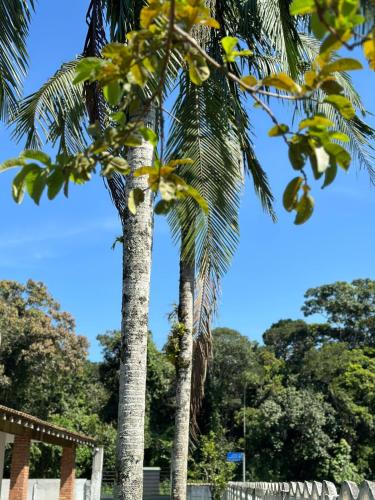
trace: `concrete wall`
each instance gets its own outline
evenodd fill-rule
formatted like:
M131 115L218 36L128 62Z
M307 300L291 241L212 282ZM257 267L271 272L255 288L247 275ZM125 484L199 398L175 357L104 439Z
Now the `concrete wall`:
M227 500L323 500L375 500L375 482L365 481L359 485L353 482L347 481L337 487L332 483L327 481L319 482L315 481L311 482L268 483L265 482L247 483L229 483L224 499Z
M144 499L152 499L159 495L160 481L160 467L143 467L143 495Z
M29 479L28 486L28 500L58 500L59 498L60 479ZM76 479L75 484L75 500L89 500L89 494L90 490L89 488L90 482L85 479ZM8 500L10 479L3 479L2 484L0 500Z
M187 487L187 500L211 500L211 494L209 485L205 484L188 484Z

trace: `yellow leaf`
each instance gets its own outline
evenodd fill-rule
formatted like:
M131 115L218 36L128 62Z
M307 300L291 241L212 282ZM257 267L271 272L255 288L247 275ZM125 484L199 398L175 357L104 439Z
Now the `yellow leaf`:
M293 81L293 79L284 73L277 73L279 74L274 74L267 77L263 79L263 84L267 86L272 86L276 88L281 90L285 90L294 93L298 93L302 91L301 87L297 83Z
M142 28L148 28L149 26L157 16L160 12L160 9L155 8L155 6L151 7L151 4L150 6L144 7L142 9L140 15L140 23Z
M254 87L258 83L257 79L253 76L252 75L248 75L241 78L241 82L250 87ZM241 89L244 90L245 88L241 86Z
M144 166L146 167L141 167L135 170L134 175L134 177L140 177L140 176L153 174L154 175L158 174L159 170L157 168L149 166Z
M176 167L165 165L160 168L160 175L165 177L174 172L175 168Z
M192 56L190 53L186 57L189 67L189 76L191 81L196 85L201 85L204 81L208 79L210 75L209 69L203 57Z
M188 158L185 158L181 159L177 159L169 161L168 165L173 166L173 167L178 165L189 164L193 164L194 162L192 159Z
M208 26L214 29L220 29L220 24L216 20L212 18L208 18L201 21L200 24Z
M373 34L372 34L370 39L365 41L363 45L364 54L369 63L371 69L375 70L375 35Z
M142 66L139 64L133 64L130 69L130 73L135 83L142 87L144 86L147 80L147 78L144 71L143 70Z
M317 74L313 71L307 71L304 76L305 81L306 85L310 87L314 87L314 82L316 75Z

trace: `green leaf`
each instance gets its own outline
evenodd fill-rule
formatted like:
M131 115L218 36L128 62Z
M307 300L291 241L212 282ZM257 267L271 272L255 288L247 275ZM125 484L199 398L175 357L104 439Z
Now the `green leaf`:
M130 191L128 201L128 207L130 212L134 215L135 215L137 211L137 206L144 201L144 194L143 190L139 188L135 188Z
M110 177L113 173L114 172L118 172L123 175L128 175L131 171L130 167L128 163L125 158L119 157L113 157L106 163L104 165L101 172L101 175L105 177Z
M51 166L51 159L49 155L41 151L37 150L29 149L25 149L27 150L22 151L20 155L21 158L24 158L38 161L42 163L47 166Z
M158 142L158 137L156 133L151 129L147 127L143 127L139 129L139 131L144 139L149 142L155 147L157 146Z
M269 130L268 135L271 137L279 136L284 134L288 132L289 130L289 129L288 125L284 124L278 124L280 125L276 125Z
M156 214L160 215L164 215L168 213L169 213L175 202L175 200L169 200L171 201L164 200L160 200L156 205L154 210Z
M190 55L186 57L189 67L189 76L191 81L196 85L200 85L209 78L210 72L206 62L203 57L192 56Z
M18 183L14 180L12 184L12 195L15 202L19 204L23 201L24 195L23 184Z
M306 160L303 147L300 143L290 143L289 146L289 158L294 169L298 170L302 169L304 165Z
M102 66L104 61L102 59L94 57L87 57L89 58L84 58L77 64L76 71L76 76L72 83L78 84L84 81L95 79L95 74L97 69Z
M343 87L333 78L329 78L331 79L326 79L320 86L320 87L325 93L329 95L334 94L339 94L343 91Z
M193 198L198 204L205 214L207 214L209 210L208 205L206 201L200 194L196 189L191 186L187 186L186 190L187 194Z
M305 223L311 216L313 212L314 206L314 199L308 193L304 193L300 200L297 204L296 208L297 214L294 223L298 225Z
M25 178L29 173L35 171L40 171L40 166L34 163L30 163L23 167L15 177L14 177L12 185L12 194L14 199L17 203L21 203L23 199L24 194L24 190Z
M346 134L342 132L336 131L334 131L329 134L329 135L331 139L335 139L340 141L343 142L349 142L350 140L349 136Z
M252 56L254 52L248 49L244 49L244 50L237 51L233 51L233 55L242 57L247 56Z
M325 149L335 160L344 170L348 170L351 160L351 156L341 145L334 143L329 143L325 144Z
M333 126L333 122L324 116L322 115L317 114L311 118L307 118L307 119L301 121L299 126L299 130L304 130L302 129L307 128L324 129Z
M123 124L125 123L125 113L122 111L117 111L119 112L112 113L110 116L111 120L112 120L118 123Z
M337 167L336 163L333 163L325 172L325 177L324 182L322 186L322 189L326 187L332 183L335 179L337 174Z
M62 171L60 168L56 168L52 174L47 178L47 187L48 185L47 193L48 199L51 200L55 198L61 189L63 185L65 179Z
M324 75L330 74L336 72L342 72L352 70L358 70L363 68L362 64L358 60L350 58L342 58L330 63L325 65L321 71L321 74Z
M103 93L104 97L109 104L109 105L114 106L118 105L121 101L122 95L122 88L119 82L117 81L113 81L103 87Z
M232 53L236 46L238 42L238 39L235 37L230 36L226 36L221 39L221 44L226 54L226 55L230 55Z
M355 115L355 111L350 101L345 97L341 95L328 95L323 101L329 103L338 110L343 117L347 119L352 119Z
M123 175L127 175L129 174L131 170L129 164L125 158L121 157L113 157L110 163L114 170L122 174Z
M128 134L124 140L124 145L130 147L137 147L141 145L142 145L142 141L138 134Z
M283 205L285 209L289 212L294 209L297 200L297 196L300 189L304 180L302 177L296 177L290 181L285 189L283 196Z
M12 168L15 168L24 166L28 163L22 158L15 158L13 159L9 159L3 162L0 166L0 172L2 172Z
M114 59L119 56L121 57L125 52L126 55L127 50L125 45L121 43L115 42L114 43L110 43L105 45L103 48L102 53L103 57L110 59Z
M311 28L315 36L320 40L322 39L327 31L327 29L324 25L320 20L318 15L314 12L311 17Z
M309 14L314 12L315 10L315 5L314 0L293 0L293 1L290 6L290 14L294 16L299 15Z
M26 189L29 195L37 205L38 205L47 181L46 176L46 172L43 168L39 168L29 172L25 177L25 183Z

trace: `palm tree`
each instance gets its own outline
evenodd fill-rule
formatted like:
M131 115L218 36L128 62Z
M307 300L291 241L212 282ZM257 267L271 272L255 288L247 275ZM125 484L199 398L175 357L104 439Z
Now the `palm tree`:
M172 456L172 499L186 499L186 485L189 437L190 408L193 434L195 430L196 416L202 397L207 364L211 351L210 325L219 293L221 278L228 268L238 242L238 208L244 167L251 174L254 186L265 210L273 217L272 197L266 176L255 156L249 133L251 116L246 110L246 102L235 88L218 72L214 72L202 87L193 86L185 74L181 77L180 90L172 115L176 118L171 128L168 152L170 157L188 157L194 160L193 164L182 167L180 172L207 200L210 208L208 218L203 217L192 203L180 204L169 217L172 233L180 242L180 275L178 320L185 327L180 337L179 356L176 365L176 404L175 433ZM195 36L210 54L222 63L217 37L228 35L237 37L255 53L247 62L248 69L261 78L271 73L283 71L299 79L318 52L318 43L307 33L299 33L297 22L289 15L289 1L248 2L209 0L212 15L220 22L221 34L214 31L195 32ZM352 149L360 163L373 173L368 151L364 146L373 131L362 122L342 120L340 116L325 108L351 138ZM358 108L363 108L349 81L345 78L342 82ZM232 71L241 74L240 68L233 64Z
M122 301L122 336L118 425L117 468L118 499L142 499L143 479L144 430L149 294L151 263L153 200L144 177L133 178L133 171L143 165L149 165L153 163L154 148L144 140L140 147L127 149L126 156L132 171L125 181L121 175L115 175L109 179L107 185L122 222L123 232L123 278ZM102 126L106 125L108 112L96 86L72 85L77 60L64 65L36 92L25 99L19 107L15 121L16 125L14 135L19 139L26 135L26 147L38 147L42 144L39 135L40 123L46 132L47 139L58 146L58 150L73 153L83 149L85 141L85 124L98 120ZM91 0L87 15L89 21L84 50L86 56L98 55L106 40L103 17L105 7L112 41L124 42L126 33L132 29L137 29L138 15L136 11L143 2L134 5L113 1ZM144 201L138 206L136 215L130 214L126 202L130 190L137 187L145 191ZM152 129L155 125L154 111L150 110L143 118L146 124ZM87 99L82 100L83 93Z
M146 383L148 324L151 266L151 255L153 227L153 195L148 188L147 177L133 177L135 169L145 165L153 165L154 147L148 142L142 139L142 144L135 148L128 148L126 155L131 171L125 182L119 174L108 180L108 187L122 222L123 232L123 263L121 345L120 362L117 455L117 476L116 487L119 500L142 498L143 488L144 428ZM111 40L124 43L126 34L129 30L138 28L139 10L143 2L124 3L108 0L106 4L107 19L110 25ZM98 55L105 40L102 13L102 1L92 0L89 9L90 24L84 51L85 55ZM90 114L90 122L97 120L102 124L105 118L104 104L98 89L94 88L86 88L86 101ZM137 209L136 214L131 214L127 205L130 190L140 188L144 193L144 199ZM135 112L131 119L142 118L148 127L155 129L155 112L151 107L141 118Z
M30 18L30 9L34 9L34 4L33 0L28 2L25 0L0 0L0 119L6 121L14 111L18 100L21 96L22 86L22 81L26 73L28 59L26 47L26 41L28 34Z
M190 377L202 384L205 365L210 348L209 326L218 294L221 277L226 270L238 240L237 216L242 179L242 167L251 173L256 190L270 212L272 200L265 175L255 157L249 134L250 122L238 90L218 74L202 87L193 87L183 72L181 77L180 94L175 106L175 112L180 118L173 125L169 147L170 153L178 151L196 160L192 165L181 168L181 172L207 199L212 209L207 221L191 202L187 201L171 215L171 226L176 237L183 235L181 258L180 319L187 324L190 334L186 338L186 357L190 362L186 370L180 370L180 387L181 443L185 443L175 474L177 481L186 481L187 452L190 390ZM138 183L144 182L142 178L125 180L117 174L108 181L108 188L121 218L124 230L124 253L122 327L123 342L120 393L118 462L119 498L142 498L143 433L148 311L152 232L152 198L146 197L135 217L130 215L126 207L127 192ZM222 32L209 39L208 49L219 57L218 36L235 32L257 55L247 62L260 77L283 68L296 75L301 53L308 61L307 52L315 53L313 41L306 35L307 46L296 42L296 28L288 19L287 1L268 0L268 18L263 17L264 3L217 1L215 14L222 26ZM105 120L106 112L96 89L72 86L75 61L65 65L37 92L29 97L21 104L15 124L18 137L27 134L27 146L36 146L39 140L37 120L45 124L49 141L58 142L59 148L72 152L80 150L85 137L84 124L87 114L82 103L82 91L87 95L89 119ZM130 29L136 29L141 2L106 0L105 4L111 39L121 41ZM101 0L92 0L89 11L89 32L85 46L87 55L96 54L105 40L102 15L103 7ZM145 142L140 148L131 149L126 153L133 169L141 164L151 164L153 149ZM191 351L193 330L191 309L194 298L194 280L198 283L197 320L195 324L195 363L192 375ZM353 136L353 148L365 154L364 143L369 132L362 124ZM151 112L147 118L150 127L155 123ZM199 390L193 393L193 401L197 401ZM179 485L180 498L185 494ZM221 188L228 185L227 192Z

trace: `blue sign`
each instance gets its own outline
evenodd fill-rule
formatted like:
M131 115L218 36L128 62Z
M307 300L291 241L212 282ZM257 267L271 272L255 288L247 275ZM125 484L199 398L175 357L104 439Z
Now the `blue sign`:
M242 462L243 458L243 453L241 452L228 452L227 455L227 461L230 462Z

